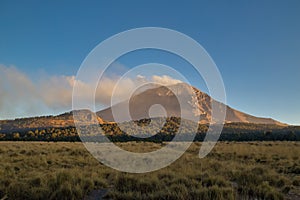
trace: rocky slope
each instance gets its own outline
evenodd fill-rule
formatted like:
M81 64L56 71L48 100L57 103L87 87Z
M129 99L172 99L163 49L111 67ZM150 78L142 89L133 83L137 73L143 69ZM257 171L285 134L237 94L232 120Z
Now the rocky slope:
M225 122L228 123L237 122L261 124L267 124L284 125L284 124L273 119L269 118L256 117L236 110L217 101L216 101L207 94L194 87L188 85L184 83L181 83L166 87L162 86L155 88L149 89L133 96L126 102L122 102L100 111L96 114L105 121L115 121L112 110L114 110L114 114L117 114L118 118L125 121L128 120L128 114L131 119L135 120L152 117L160 117L163 113L159 108L155 116L150 116L149 111L154 104L159 104L164 108L167 116L175 116L179 117L182 113L199 116L199 123L204 124L210 122L212 117L212 103L218 107L226 106L226 117ZM185 102L185 105L182 109L179 102ZM193 90L195 95L190 95Z

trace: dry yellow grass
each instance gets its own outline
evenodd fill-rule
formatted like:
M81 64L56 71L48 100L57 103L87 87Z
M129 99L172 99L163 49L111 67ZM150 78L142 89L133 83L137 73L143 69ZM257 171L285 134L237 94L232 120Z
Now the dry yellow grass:
M106 193L106 197L112 199L252 199L293 199L300 198L300 142L256 142L242 143L232 142L228 143L222 142L217 144L213 151L204 159L198 159L198 153L201 143L194 143L183 156L170 166L154 172L145 174L136 174L120 173L101 164L88 153L81 143L57 143L35 142L0 142L0 149L1 160L0 167L0 199L80 199L94 192ZM162 144L130 142L132 143L118 143L123 148L135 152L145 152L161 148Z

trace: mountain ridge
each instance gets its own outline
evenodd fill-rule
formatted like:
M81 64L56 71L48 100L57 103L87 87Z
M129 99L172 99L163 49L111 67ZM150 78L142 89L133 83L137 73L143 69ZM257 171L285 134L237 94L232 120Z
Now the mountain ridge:
M196 88L185 83L181 83L173 85L167 87L163 86L158 87L149 89L133 96L129 102L129 111L133 120L136 120L145 118L149 118L148 112L154 102L161 105L166 106L166 110L173 116L180 116L178 109L178 100L175 99L176 96L180 95L185 92L180 91L182 88L186 88L189 87L193 89L197 96L197 100L188 100L189 97L182 97L187 99L186 101L190 101L194 101L197 107L197 112L200 111L201 118L199 122L201 124L206 124L210 123L211 119L211 113L212 111L211 102L213 102L218 106L226 106L226 112L225 123L233 123L238 122L247 123L268 124L272 124L285 126L287 125L271 118L253 116L237 110L229 106L219 102L215 100L205 93ZM126 110L126 106L124 102L121 102L112 106L97 112L97 115L105 121L114 121L112 109L119 110ZM179 91L176 95L172 94L172 90L173 91ZM167 88L173 88L170 90Z
M11 120L0 120L0 131L36 128L53 127L55 128L60 127L69 127L74 125L73 113L76 112L79 116L79 120L82 121L88 120L92 116L92 112L88 110L82 109L82 110L66 112L55 116L45 116L22 118ZM164 86L151 88L134 95L131 99L132 103L129 108L132 112L132 120L136 120L150 118L148 113L149 109L153 103L151 103L153 99L160 100L156 103L161 103L169 109L169 116L178 115L177 111L178 105L174 99L174 94ZM226 105L227 110L225 123L238 123L261 124L270 124L282 126L288 126L288 125L275 120L271 118L259 117L253 116L237 110ZM167 87L177 87L179 96L180 91L179 90L186 87L191 87L195 92L197 96L198 104L202 117L198 124L208 124L211 119L211 101L215 101L207 94L194 87L183 83L173 85ZM111 110L111 107L96 112L97 120L100 124L107 123L114 123ZM113 105L114 106L121 105L119 104ZM216 101L219 105L221 103Z

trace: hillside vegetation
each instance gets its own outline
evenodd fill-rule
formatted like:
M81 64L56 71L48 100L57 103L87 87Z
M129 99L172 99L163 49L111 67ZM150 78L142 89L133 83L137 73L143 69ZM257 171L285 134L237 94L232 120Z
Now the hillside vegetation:
M120 124L114 123L107 123L103 122L98 124L82 126L80 136L91 140L95 140L95 136L102 136L104 135L110 138L110 140L119 142L136 141L145 141L160 142L172 140L175 134L180 134L183 141L185 141L194 131L192 127L198 127L195 139L195 141L203 141L209 125L201 124L196 124L188 120L181 119L177 117L171 117L169 118L158 118L137 120L133 123L142 128L142 132L137 132L132 126L132 122L124 122ZM20 141L80 141L79 135L71 119L69 119L69 115L64 116L60 116L58 121L57 117L48 117L28 118L25 120L2 121L0 132L0 140L5 141ZM225 141L300 141L300 127L294 126L283 126L272 124L230 123L225 124L221 135L220 140ZM53 127L47 118L51 118L57 124ZM143 139L136 137L143 135L149 138ZM214 130L216 125L212 125L209 129ZM59 121L66 123L58 125ZM123 129L119 129L121 125ZM180 126L180 132L178 131Z

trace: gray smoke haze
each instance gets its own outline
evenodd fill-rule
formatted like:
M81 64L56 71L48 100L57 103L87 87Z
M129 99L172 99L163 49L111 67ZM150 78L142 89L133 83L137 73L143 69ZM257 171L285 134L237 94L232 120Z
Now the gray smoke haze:
M62 112L68 111L72 109L72 93L73 87L76 81L74 76L66 76L62 75L58 76L45 76L40 80L34 81L25 73L21 71L15 66L10 66L0 65L0 119L9 119L21 117L51 114L56 114ZM127 95L127 91L136 87L137 83L150 81L165 85L171 85L181 82L180 80L174 79L166 75L161 76L153 75L148 79L144 76L139 75L134 78L127 78L123 79L116 90L114 95L121 100ZM109 106L113 89L120 78L120 76L112 76L108 75L101 78L96 93L96 99L97 105ZM91 86L83 82L78 82L76 83L80 86L82 93L80 95L83 99L86 94L93 91Z

